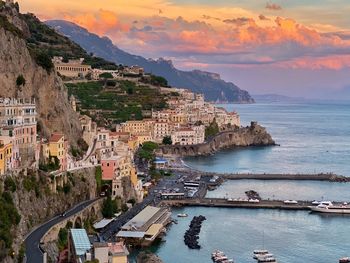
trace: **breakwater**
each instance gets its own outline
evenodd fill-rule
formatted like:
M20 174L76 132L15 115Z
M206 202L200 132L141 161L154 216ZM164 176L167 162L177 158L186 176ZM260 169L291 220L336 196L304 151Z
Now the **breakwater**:
M269 209L292 210L310 210L309 206L313 206L311 201L306 201L300 200L295 203L286 204L281 200L262 200L258 203L254 203L242 200L235 200L231 201L226 199L218 198L205 198L201 199L190 199L174 200L170 200L162 201L162 205L175 206L173 207L190 206L217 207L234 208L241 208L264 209ZM334 202L334 204L342 204L342 202Z
M156 152L157 155L168 156L166 155L177 156L194 156L207 155L212 154L218 151L223 149L237 147L260 146L269 146L276 145L275 141L272 139L271 135L267 132L265 128L259 125L255 122L252 122L250 126L240 128L236 127L231 130L224 131L219 133L204 143L200 144L192 145L174 145L162 146L157 149Z
M207 219L203 216L202 215L198 216L194 216L190 224L189 229L185 232L184 239L185 244L191 249L200 249L201 247L198 242L200 230L202 225L202 222Z

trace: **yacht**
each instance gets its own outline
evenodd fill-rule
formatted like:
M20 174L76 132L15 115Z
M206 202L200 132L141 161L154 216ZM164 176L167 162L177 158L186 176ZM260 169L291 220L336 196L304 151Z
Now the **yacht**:
M350 263L350 258L349 257L346 257L339 259L339 263Z
M228 257L224 254L225 253L219 250L215 250L212 254L212 259L214 263L234 263L233 259L228 259Z
M309 209L314 212L325 213L344 214L350 214L350 206L347 204L337 205L333 205L333 203L331 202L321 202L319 205L315 206L310 206Z

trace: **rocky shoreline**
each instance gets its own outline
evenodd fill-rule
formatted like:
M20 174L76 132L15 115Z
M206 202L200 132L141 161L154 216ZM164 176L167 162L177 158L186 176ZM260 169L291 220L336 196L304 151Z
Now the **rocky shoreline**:
M214 154L216 152L223 149L238 147L260 146L273 146L277 145L265 128L261 126L256 122L251 122L251 125L246 127L236 128L229 130L223 131L221 132L204 143L195 145L176 145L162 146L157 149L156 154L163 156L179 156L183 157L190 156L197 156Z

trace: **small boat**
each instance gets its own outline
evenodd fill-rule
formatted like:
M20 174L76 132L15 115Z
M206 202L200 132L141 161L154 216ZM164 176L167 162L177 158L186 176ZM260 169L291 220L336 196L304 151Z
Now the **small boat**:
M270 253L266 253L268 254L254 254L253 258L257 260L258 258L267 257L274 257L274 255Z
M339 259L339 263L350 263L350 258L349 257L346 257Z
M176 217L188 217L188 214L184 213L180 213L176 215L178 216Z
M224 254L225 253L219 250L215 250L212 254L212 259L214 263L234 263L233 259L228 259L228 257Z
M254 250L253 253L255 255L264 255L269 253L268 250Z

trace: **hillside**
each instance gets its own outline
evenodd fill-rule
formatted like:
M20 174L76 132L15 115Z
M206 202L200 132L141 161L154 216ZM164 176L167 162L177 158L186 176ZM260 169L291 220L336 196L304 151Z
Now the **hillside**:
M81 130L78 117L69 104L66 89L61 80L52 70L53 66L44 48L34 50L29 41L34 35L24 16L19 13L18 5L6 6L1 0L0 11L0 97L12 97L35 98L37 105L39 131L46 137L55 131L64 133L74 146L81 135ZM21 76L23 77L22 81L18 82ZM45 24L45 28L49 29Z
M115 124L129 120L139 120L145 117L151 117L146 115L146 113L150 114L152 109L157 110L163 109L167 106L166 101L166 96L157 88L125 80L109 80L105 81L86 82L76 83L66 83L70 94L74 95L78 101L78 110L85 114L89 115L101 126L106 126L111 127Z
M109 38L105 37L102 38L89 32L85 29L67 21L58 20L46 21L47 24L71 39L82 47L88 52L112 61L117 64L132 65L137 65L143 67L146 71L166 78L172 86L191 89L192 91L205 94L206 100L213 101L248 103L253 103L254 101L247 91L242 90L232 83L223 81L218 74L211 73L197 70L189 71L182 71L177 69L173 66L172 62L162 59L155 60L147 59L141 56L133 55L123 51L113 44Z

